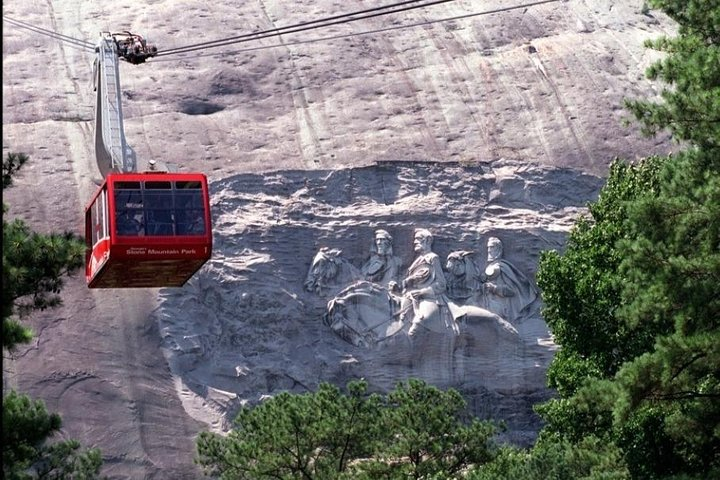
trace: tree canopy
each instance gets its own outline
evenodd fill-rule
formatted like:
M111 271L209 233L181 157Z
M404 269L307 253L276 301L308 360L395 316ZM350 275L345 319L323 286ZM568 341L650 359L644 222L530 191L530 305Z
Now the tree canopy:
M626 103L649 135L666 128L685 150L668 158L650 158L636 164L614 163L598 201L591 204L589 217L577 222L564 253L544 252L537 279L545 302L545 316L561 348L548 371L549 384L558 390L559 397L537 408L548 424L541 437L566 439L576 443L595 436L617 444L633 478L720 478L720 327L720 3L716 0L656 0L649 3L662 9L679 23L678 36L648 43L667 55L648 70L648 77L666 82L661 101L631 100Z
M226 436L203 431L198 440L198 462L211 474L223 479L288 479L303 478L308 479L451 478L470 465L488 462L494 457L496 449L491 439L497 428L493 423L466 418L466 403L455 390L442 391L421 381L412 379L400 384L389 395L368 394L366 381L354 381L347 384L347 395L336 387L324 382L316 392L297 395L282 393L255 406L242 409L235 420L234 429Z

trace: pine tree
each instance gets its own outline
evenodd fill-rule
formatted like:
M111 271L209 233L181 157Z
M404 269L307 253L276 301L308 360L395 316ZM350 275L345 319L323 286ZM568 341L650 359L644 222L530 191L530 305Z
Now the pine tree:
M647 42L647 46L665 53L665 57L651 66L645 74L651 79L663 81L666 86L661 93L661 100L656 102L643 99L627 100L626 105L643 126L645 133L652 135L661 130L668 129L677 142L687 142L703 150L720 148L720 66L720 0L649 0L650 5L663 11L678 23L678 35L673 38L664 37Z
M349 382L346 395L336 387L325 383L315 392L296 395L282 393L256 406L244 408L237 416L233 430L226 436L203 431L198 440L198 462L205 467L207 473L223 479L336 479L419 478L452 478L471 465L490 462L496 451L491 439L497 428L493 424L475 419L466 423L464 401L455 390L442 391L416 379L400 384L386 396L367 393L367 383L363 381Z

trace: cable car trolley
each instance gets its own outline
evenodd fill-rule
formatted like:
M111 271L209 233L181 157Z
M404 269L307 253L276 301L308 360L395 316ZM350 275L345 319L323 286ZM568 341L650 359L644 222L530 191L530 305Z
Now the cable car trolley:
M110 34L116 45L118 56L133 64L137 64L144 63L148 58L153 57L157 54L157 46L147 43L146 39L141 35L132 33L127 31Z
M154 170L155 162L151 161L149 171L137 172L137 161L134 150L125 142L118 69L118 43L115 37L104 35L96 50L97 54L95 74L97 97L95 128L95 147L98 166L105 178L85 208L86 264L86 280L89 288L127 288L178 287L183 285L210 259L212 251L212 235L207 176L201 173L184 173Z

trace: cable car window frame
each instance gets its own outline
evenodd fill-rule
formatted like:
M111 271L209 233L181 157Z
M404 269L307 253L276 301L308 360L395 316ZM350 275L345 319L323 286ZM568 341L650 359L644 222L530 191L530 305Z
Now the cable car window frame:
M114 184L113 190L114 196L114 204L115 234L119 236L130 237L144 236L146 224L145 211L145 205L142 186L142 182L136 181L119 181Z
M147 180L143 181L118 181L114 183L115 234L122 237L146 236L151 237L190 236L205 236L208 231L206 216L206 206L202 182L198 180ZM122 215L129 212L141 224L136 233L130 234L126 231L120 232L120 219ZM139 192L139 199L130 194L126 200L121 197L129 192Z
M143 182L143 195L145 216L146 235L151 236L175 236L174 199L173 181L165 181L149 180Z
M201 181L177 181L175 194L176 204L176 228L179 235L184 235L201 236L206 234L207 230L207 226L205 220L205 205Z
M101 217L101 233L99 241L104 240L109 238L110 234L108 212L109 214L108 196L107 187L102 192L100 198L100 204L101 204L99 208Z

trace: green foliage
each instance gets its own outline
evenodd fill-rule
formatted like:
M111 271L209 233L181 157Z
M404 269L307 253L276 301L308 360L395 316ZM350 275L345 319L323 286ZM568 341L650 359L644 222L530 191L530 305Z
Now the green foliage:
M543 315L554 335L555 341L563 347L562 352L556 356L548 372L548 383L563 396L570 396L589 378L607 378L615 374L622 363L650 349L655 334L643 328L629 328L617 320L616 315L625 278L619 272L621 257L615 246L617 242L629 235L629 228L626 224L628 202L644 197L657 196L657 176L664 159L653 157L631 166L616 159L611 166L609 178L597 201L589 205L590 218L580 219L571 232L566 250L562 255L556 251L542 252L537 278L545 305Z
M366 471L372 473L372 478L451 478L470 464L481 464L491 461L496 451L491 439L497 428L490 423L473 419L468 422L462 421L467 404L456 390L441 391L418 380L409 379L406 383L399 383L395 390L389 393L382 414L382 430L386 435L375 454L374 460L363 465Z
M531 451L525 451L514 448L504 448L494 462L476 468L467 476L467 480L544 480L548 479L559 480L625 480L631 478L622 458L621 452L612 444L593 437L588 437L577 443L570 442L558 436L546 438L538 442Z
M660 102L628 101L627 105L650 135L667 127L675 139L691 146L679 155L634 166L612 166L609 180L598 201L590 207L591 218L580 221L573 231L565 254L544 253L538 277L546 304L546 318L562 349L549 369L549 384L557 388L560 398L536 408L549 423L544 435L560 434L574 442L593 434L619 446L633 478L705 478L720 473L720 333L720 58L720 1L651 0L679 23L678 38L662 38L648 45L668 54L648 70L648 77L668 83Z
M627 105L650 135L667 127L676 140L690 144L689 150L667 160L657 174L656 195L644 195L627 204L624 213L628 218L621 224L626 232L612 247L620 259L616 270L624 282L615 318L625 331L646 331L646 338L652 340L652 348L625 359L611 383L583 386L570 403L581 404L605 391L613 420L612 433L621 447L634 478L708 478L720 472L720 355L717 346L720 342L720 29L720 2L716 0L653 0L650 5L660 8L679 23L679 35L675 38L662 38L647 44L667 54L647 70L648 77L666 82L661 102L628 101Z
M645 133L653 134L662 129L668 129L676 140L689 142L701 148L720 148L720 61L720 0L649 0L652 6L662 10L679 23L679 35L674 38L664 38L648 42L648 46L667 54L662 60L652 65L645 74L651 79L660 79L668 85L661 93L662 101L628 100L626 106L642 124Z
M655 323L672 321L675 330L687 334L716 331L720 324L720 298L717 294L720 269L720 252L718 248L720 236L720 155L720 150L710 155L716 165L712 165L707 154L694 150L677 157L668 162L663 172L660 194L635 203L628 213L632 228L631 235L620 244L623 257L621 272L628 280L624 296L628 302L621 313L632 323L650 322Z
M17 480L36 479L88 479L97 478L102 463L100 453L97 449L82 451L78 442L71 440L60 441L47 445L45 440L61 429L61 418L56 414L49 414L41 401L33 401L27 396L11 391L3 397L3 426L2 431L3 453L3 478Z
M634 166L614 164L607 184L596 203L590 206L591 218L580 221L570 236L566 253L549 252L542 257L538 279L546 305L546 318L562 350L554 359L548 373L549 384L557 388L560 397L535 408L547 422L546 434L558 433L575 443L590 435L612 441L621 448L632 478L656 478L678 475L701 476L720 468L720 348L720 207L720 158L712 151L695 149L667 159L653 159Z
M673 158L663 171L660 195L635 203L628 213L633 235L618 245L624 256L619 270L629 281L623 293L624 304L620 312L625 322L630 326L667 325L669 329L656 336L653 350L626 363L617 374L617 383L621 388L614 407L615 424L619 428L635 416L652 412L662 420L654 429L656 436L665 436L672 445L672 452L658 452L662 458L678 457L679 472L697 474L720 469L720 314L720 167L718 151L703 151L695 149ZM667 472L674 473L677 467L668 465Z
M574 440L593 433L612 440L621 448L632 478L720 478L720 212L720 0L649 0L653 7L660 8L679 23L678 37L650 41L647 45L667 54L646 71L649 78L666 82L660 103L637 99L625 103L649 135L668 128L676 141L686 143L691 148L658 164L651 172L652 184L639 184L638 195L623 196L634 189L633 182L621 179L629 190L617 189L611 184L618 172L613 171L603 194L612 197L607 205L618 214L606 224L591 207L595 223L584 221L573 232L567 254L548 253L543 259L541 279L548 321L565 353L557 356L549 372L550 384L556 386L562 398L538 408L549 423L547 432L560 432ZM605 323L600 322L603 310L606 314Z
M347 395L343 394L334 386L322 384L317 392L298 395L283 393L252 408L245 408L237 416L234 428L226 437L203 431L197 441L198 463L205 467L207 473L223 479L302 478L312 479L439 478L449 478L472 463L483 463L493 458L494 449L490 440L496 429L490 424L476 420L463 422L465 403L456 391L443 392L420 381L409 380L384 397L367 393L365 381L349 382Z
M21 317L34 310L53 307L61 303L59 293L64 283L63 277L83 266L85 250L84 240L70 232L45 235L34 232L21 220L6 221L7 208L3 203L3 237L2 316L3 320L2 333L2 343L4 348L13 349L17 344L26 343L32 338L32 333L27 327L23 326L15 316ZM12 175L28 160L26 155L9 153L3 164L3 188L12 184Z
M571 441L578 442L590 435L610 441L613 439L612 430L613 420L612 409L613 393L605 381L598 379L587 379L579 389L571 396L557 398L535 406L536 412L546 421L546 425L541 435L559 435Z
M612 408L616 393L599 380L612 379L624 363L652 350L655 337L671 330L671 321L637 324L626 322L618 315L627 278L620 270L623 255L616 245L632 236L632 227L628 222L629 210L636 201L658 197L660 172L667 159L651 157L632 166L617 160L611 165L609 177L596 202L589 205L589 218L581 219L572 230L565 253L543 252L537 277L545 305L543 313L556 341L562 348L555 356L548 370L548 385L557 390L559 397L534 408L547 421L546 431L559 433L576 442L589 435L610 440L614 437Z
M31 462L37 455L37 445L45 438L60 428L61 424L60 417L56 414L48 414L43 403L39 401L34 402L28 397L12 391L3 397L3 427L2 431L3 445L3 466L14 465L22 470L30 466Z
M28 161L29 157L23 153L17 153L9 152L4 160L3 158L3 181L2 188L4 189L12 185L12 178L15 173Z
M685 464L682 454L675 449L674 442L664 433L665 422L662 410L655 408L636 409L636 411L617 426L617 443L624 446L624 456L633 473L633 477L644 479L675 474L685 469Z
M72 233L44 235L32 232L21 220L17 219L9 223L3 220L3 346L11 350L17 343L27 341L28 335L12 317L16 312L22 317L31 311L53 307L61 304L60 291L64 283L63 276L83 266L85 246L83 241Z
M336 387L323 383L317 392L300 395L282 393L252 408L243 408L235 420L235 428L225 437L207 432L201 433L197 442L199 464L207 468L208 472L223 479L292 478L335 478L346 469L351 460L369 455L372 450L372 441L378 436L380 400L376 395L366 396L366 383L359 382L348 384L349 395L343 395Z

